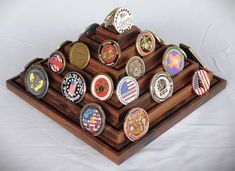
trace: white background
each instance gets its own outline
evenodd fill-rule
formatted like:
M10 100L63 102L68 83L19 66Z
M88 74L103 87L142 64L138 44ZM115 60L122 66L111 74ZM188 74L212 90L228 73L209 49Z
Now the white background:
M0 94L0 170L7 171L16 171L79 170L162 170L219 171L235 170L235 83L234 79L235 57L235 1L179 0L175 1L165 0L131 0L127 1L107 0L85 0L81 1L63 0L58 1L40 0L17 0L0 0ZM135 24L143 30L147 29L154 32L169 43L179 44L181 42L191 46L214 73L228 80L227 89L201 107L120 166L114 164L76 137L6 89L5 80L19 73L28 61L36 57L47 57L63 40L76 40L83 29L92 22L102 23L106 15L117 6L126 6L133 12Z

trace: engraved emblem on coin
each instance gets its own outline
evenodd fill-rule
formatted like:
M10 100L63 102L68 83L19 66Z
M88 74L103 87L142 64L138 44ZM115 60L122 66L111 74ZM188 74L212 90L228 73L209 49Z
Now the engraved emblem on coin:
M138 140L139 139L144 136L147 132L149 127L149 118L147 113L144 109L140 108L134 108L129 111L125 119L124 124L124 131L129 140L134 141Z
M83 129L95 136L97 136L103 131L105 124L105 116L104 112L101 107L97 104L93 103L88 103L90 104L85 105L82 110L80 116L80 124Z
M116 10L114 15L113 24L118 33L123 33L131 29L133 25L133 17L129 9L123 7L121 8L120 8Z
M164 53L163 58L163 59L162 63L165 71L171 75L169 76L173 76L177 74L182 70L183 70L184 66L184 62L185 56L183 51L178 47L173 45L173 46L168 47Z
M61 86L61 90L63 95L64 96L69 100L73 102L78 103L82 100L86 91L86 86L84 78L78 73L74 72L69 72L71 73L66 74L64 78Z
M165 72L160 72L156 74L155 74L151 81L150 88L150 92L152 97L156 102L160 103L164 101L168 98L172 96L173 92L173 81L171 77Z
M107 40L103 42L100 46L98 52L98 56L100 61L104 64L108 66L114 66L117 62L119 58L120 54L121 53L120 48L117 42L111 40Z
M80 68L81 69L85 68L88 64L90 59L90 53L89 48L83 43L79 42L74 44L73 45L70 50L69 57L70 63Z
M200 96L207 92L209 90L210 86L210 80L208 75L206 71L204 70L199 70L195 72L193 76L192 83L193 89L196 94Z
M38 98L43 98L46 94L48 90L49 84L48 77L46 72L41 66L37 65L31 65L28 69L25 74L24 83L27 91Z
M130 58L126 65L126 71L128 75L133 77L137 79L145 74L145 66L144 62L140 57L136 56L135 56L131 58Z
M99 74L95 76L92 81L91 86L91 92L93 96L103 101L107 100L112 96L113 90L113 82L112 80L108 75L104 74Z
M140 33L139 33L138 37L137 35L136 46L137 50L141 56L145 56L151 53L155 50L156 44L154 35L149 31L144 31Z

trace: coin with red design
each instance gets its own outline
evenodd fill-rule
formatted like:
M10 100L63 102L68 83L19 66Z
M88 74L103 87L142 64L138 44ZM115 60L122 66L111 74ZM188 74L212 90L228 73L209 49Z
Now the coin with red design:
M124 125L124 130L125 134L129 140L134 141L135 141L139 139L144 136L147 132L149 128L149 119L148 114L144 109L140 108L132 108L128 113L125 118Z
M80 116L80 124L83 129L95 136L98 136L103 130L105 126L105 115L103 110L101 106L95 103L90 103L86 105L82 108L82 110Z
M112 96L114 87L113 85L113 81L112 81L111 77L106 74L99 74L95 76L92 81L91 86L91 91L92 95L100 100L104 101L109 99Z
M53 71L59 74L63 72L64 68L65 68L66 62L64 55L60 52L58 51L56 51L52 53L48 59L48 67Z
M117 62L120 56L121 52L119 45L116 41L110 40L105 40L100 46L98 50L98 57L100 61L104 64L108 66L114 66Z
M210 86L210 80L208 75L206 71L204 70L199 70L195 72L193 76L192 83L193 89L196 94L200 96L201 95L202 95L209 90Z

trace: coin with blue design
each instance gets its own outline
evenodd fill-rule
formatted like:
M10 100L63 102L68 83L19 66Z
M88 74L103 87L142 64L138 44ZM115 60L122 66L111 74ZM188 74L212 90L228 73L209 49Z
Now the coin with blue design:
M177 74L181 71L183 70L184 66L185 54L182 50L182 49L174 45L173 45L169 47L165 50L162 61L162 63L164 70L171 76L173 76Z
M95 136L98 136L103 130L105 126L105 114L101 106L95 103L90 103L86 105L82 108L82 110L80 114L80 124L82 128L91 134Z
M135 78L134 78L130 76L125 76L127 77L122 78L119 82L116 89L116 93L117 97L122 104L126 105L132 102L136 99L138 98L139 94L139 87L138 83Z
M82 75L76 72L68 72L63 79L63 81L61 87L61 91L64 97L71 101L75 103L79 103L83 98L85 94L86 90L86 84L84 79Z
M24 77L24 82L26 90L32 94L33 95L40 99L44 97L46 94L48 90L49 86L49 82L48 77L46 72L43 68L43 67L39 65L34 65L33 63L27 70Z

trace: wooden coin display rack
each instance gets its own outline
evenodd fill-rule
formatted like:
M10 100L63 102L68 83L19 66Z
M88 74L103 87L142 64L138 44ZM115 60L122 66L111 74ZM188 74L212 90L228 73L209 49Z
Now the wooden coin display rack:
M133 26L131 30L122 34L118 34L111 28L105 28L101 24L96 30L95 34L88 37L84 36L80 37L79 41L85 43L89 48L91 56L88 66L81 70L77 67L69 63L68 57L70 45L65 46L61 51L66 56L66 67L64 72L59 75L50 70L47 65L47 58L43 59L39 58L33 62L43 66L49 77L49 89L45 97L38 99L26 91L24 83L24 76L25 70L18 75L6 81L7 87L13 92L43 113L78 137L105 156L117 164L121 164L149 143L154 140L185 117L220 92L226 87L226 80L215 75L207 69L211 82L210 90L201 96L197 96L193 91L192 86L192 77L195 71L201 68L198 62L194 60L191 53L186 52L188 57L185 61L184 69L178 74L172 77L174 85L174 92L172 97L159 104L153 100L149 91L150 81L154 74L163 70L162 63L162 57L164 52L168 45L164 45L156 44L156 50L147 56L143 57L146 67L146 74L137 80L140 88L140 94L138 99L125 106L118 101L115 91L112 97L106 102L96 99L90 92L91 81L96 74L103 73L109 74L113 80L115 89L119 80L126 75L125 66L129 58L138 55L135 44L137 36L140 31L139 27ZM140 107L145 109L148 113L150 121L149 129L145 136L135 142L131 142L125 135L123 128L124 118L128 111L135 107ZM106 124L102 133L96 137L83 130L80 126L80 112L83 106L91 102L98 103L104 110L106 117ZM78 104L72 103L64 97L61 92L61 84L64 76L71 71L75 71L81 74L85 79L87 86L87 91L82 101ZM114 40L118 42L121 49L121 56L117 64L113 67L109 67L99 62L97 52L100 44L107 39Z

